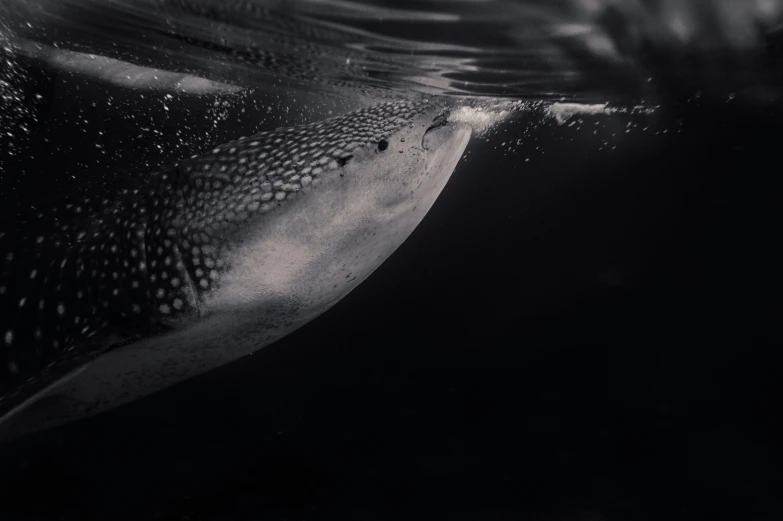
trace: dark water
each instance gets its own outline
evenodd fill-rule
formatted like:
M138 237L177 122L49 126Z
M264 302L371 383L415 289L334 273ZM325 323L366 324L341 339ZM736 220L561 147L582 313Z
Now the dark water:
M0 519L286 519L635 520L780 519L783 461L779 365L783 246L780 239L781 9L777 2L445 2L336 2L85 1L0 3L0 31L4 48L0 212L6 224L31 205L100 190L164 164L258 130L314 121L409 92L448 96L461 103L488 108L508 100L542 101L510 116L473 140L442 195L413 235L369 279L321 317L271 347L177 386L93 418L0 446ZM607 103L611 110L556 120L550 102Z

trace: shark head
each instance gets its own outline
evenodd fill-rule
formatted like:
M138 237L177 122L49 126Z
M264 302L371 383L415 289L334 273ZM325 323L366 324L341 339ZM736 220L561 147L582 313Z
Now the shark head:
M435 201L459 161L471 135L471 127L449 121L449 106L425 100L389 102L322 122L274 130L239 139L180 162L145 185L109 202L95 216L69 223L68 234L85 240L64 247L62 269L49 270L55 280L37 288L59 287L62 310L79 310L85 300L98 311L90 323L90 342L97 355L70 366L27 393L17 393L0 417L0 439L8 439L111 409L248 354L279 339L326 311L366 278L411 234ZM46 338L61 346L52 357L55 363L60 351L79 352L87 339L79 335L85 319L72 328L73 317L65 312L20 321L38 326L35 335L20 326L14 327L10 360L18 369L23 339ZM124 325L123 340L97 350L93 347L116 333L116 325ZM55 336L38 331L51 319L63 319ZM122 303L103 312L99 303L119 298ZM127 323L163 325L128 331ZM48 296L28 294L30 301L47 300ZM123 317L136 314L133 323ZM33 382L38 374L24 375Z

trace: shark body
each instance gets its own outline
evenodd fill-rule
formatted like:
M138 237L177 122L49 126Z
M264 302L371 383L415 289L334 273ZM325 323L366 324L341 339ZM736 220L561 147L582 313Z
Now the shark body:
M324 312L374 271L402 243L429 210L459 161L472 133L468 126L449 123L443 106L424 100L390 102L318 123L264 132L236 140L150 175L144 183L113 198L66 205L43 211L31 221L0 235L0 303L3 312L0 322L0 439L8 439L113 408L250 353L278 339Z

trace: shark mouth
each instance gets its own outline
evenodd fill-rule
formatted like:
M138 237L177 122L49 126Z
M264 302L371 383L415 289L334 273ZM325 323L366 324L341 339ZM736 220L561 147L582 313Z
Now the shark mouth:
M432 124L427 128L422 136L421 141L421 147L426 150L425 139L426 134L432 130L448 124L448 112L445 111L440 114L434 119Z

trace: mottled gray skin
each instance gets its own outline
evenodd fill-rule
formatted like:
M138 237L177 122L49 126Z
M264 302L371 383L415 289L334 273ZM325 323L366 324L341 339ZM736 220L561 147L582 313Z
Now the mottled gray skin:
M139 188L125 191L115 198L53 208L0 239L3 266L0 278L1 328L0 375L4 400L0 402L0 438L8 438L98 412L155 391L249 353L276 340L325 311L359 283L393 252L420 222L447 181L470 138L470 129L445 122L443 107L423 100L386 103L319 123L261 133L225 144L153 175Z

